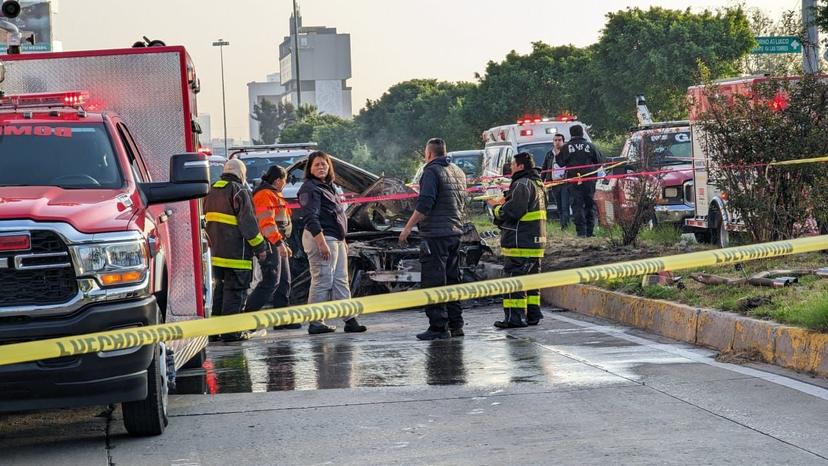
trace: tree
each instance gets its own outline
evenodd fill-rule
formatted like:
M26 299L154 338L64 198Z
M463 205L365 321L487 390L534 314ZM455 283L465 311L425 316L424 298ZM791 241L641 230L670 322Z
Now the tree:
M557 113L572 106L574 96L578 95L580 87L571 86L578 80L573 78L572 73L584 63L588 63L589 51L571 46L553 47L541 42L534 42L531 54L521 55L512 50L500 64L493 61L488 62L484 76L476 75L478 82L477 88L473 89L464 108L464 116L471 124L481 131L494 126L516 121L520 117L527 114L544 114Z
M698 65L704 64L713 79L738 74L738 60L756 46L746 15L741 8L723 10L715 14L707 11L694 15L690 10L679 11L653 7L646 11L634 8L607 15L608 20L593 54L595 65L592 69L603 113L590 122L602 131L622 132L635 123L633 105L635 94L645 94L655 117L660 120L680 119L686 116L686 93L688 87L699 82Z
M736 75L738 61L756 45L745 14L740 8L723 10L715 14L705 11L699 14L653 7L646 11L637 8L611 13L598 43L585 48L570 46L553 47L543 43L534 43L531 54L521 55L513 51L501 63L489 62L484 76L478 76L478 88L469 95L464 110L465 119L479 130L510 122L527 113L554 115L565 110L578 115L580 120L593 126L593 136L610 136L622 133L635 123L634 96L644 93L658 119L673 119L686 117L685 96L688 87L698 82L698 62L704 63L715 77Z
M376 172L402 177L412 174L422 157L422 149L429 138L438 137L445 139L450 151L479 147L479 132L472 128L463 117L462 108L466 97L474 85L469 83L452 83L433 80L410 80L392 86L380 99L367 102L366 106L356 118L361 130L361 135L375 157L369 167Z
M295 118L295 112L292 104L279 102L275 104L264 98L260 103L254 105L253 119L259 122L259 140L254 139L254 143L259 144L274 144L278 139L282 130L287 123Z

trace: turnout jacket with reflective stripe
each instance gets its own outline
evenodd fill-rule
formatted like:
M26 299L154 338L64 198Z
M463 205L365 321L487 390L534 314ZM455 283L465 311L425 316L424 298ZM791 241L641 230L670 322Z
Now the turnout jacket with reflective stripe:
M506 194L504 204L494 209L495 223L501 227L501 252L503 256L516 257L538 258L543 257L546 240L546 200L544 187L537 169L523 170L513 174L509 190Z
M290 237L292 230L291 215L292 213L281 193L276 191L273 186L263 181L254 192L252 198L259 227L265 238L272 244L276 245Z
M223 174L220 180L214 183L204 202L204 208L213 266L238 269L252 270L252 256L266 250L268 246L259 230L249 192L242 186L241 181L235 175Z

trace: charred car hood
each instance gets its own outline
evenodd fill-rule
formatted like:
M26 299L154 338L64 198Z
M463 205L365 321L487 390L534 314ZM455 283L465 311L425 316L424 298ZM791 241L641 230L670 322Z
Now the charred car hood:
M413 212L416 200L416 191L407 186L399 179L379 176L340 159L332 157L333 165L336 176L335 184L351 195L359 198L385 196L396 194L411 194L412 198L352 203L348 205L346 211L349 221L349 231L382 231L397 227L401 228ZM284 194L287 199L294 198L302 181L295 181L285 188ZM289 173L294 173L298 170L304 170L308 159L303 159L293 164L287 169Z
M56 187L0 187L0 219L29 219L37 221L62 222L68 223L81 232L94 233L126 230L134 213L133 208L122 201L130 198L125 192L120 190L94 189L85 189L69 190Z

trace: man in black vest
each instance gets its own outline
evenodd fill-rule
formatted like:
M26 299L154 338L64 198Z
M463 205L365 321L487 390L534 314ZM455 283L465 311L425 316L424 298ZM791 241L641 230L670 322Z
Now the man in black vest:
M570 141L564 144L558 157L558 165L567 168L566 177L571 178L584 177L591 178L597 175L587 175L600 167L596 166L605 162L605 158L595 146L584 138L584 131L582 125L572 125L569 130L571 137ZM572 205L572 216L579 237L589 237L594 236L595 218L594 212L595 208L594 199L596 180L576 182L570 183L570 198Z
M465 199L466 177L463 171L446 159L446 145L442 139L433 138L425 145L425 166L420 181L420 190L415 210L399 237L400 243L405 245L414 226L417 225L420 238L421 286L426 288L460 283L459 250L461 237L463 233L463 214ZM462 312L459 301L452 302L427 306L425 310L430 324L428 330L416 336L421 340L447 339L452 336L464 336Z

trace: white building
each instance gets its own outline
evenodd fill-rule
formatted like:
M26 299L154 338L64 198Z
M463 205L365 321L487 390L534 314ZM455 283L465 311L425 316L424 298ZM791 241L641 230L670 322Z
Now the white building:
M320 27L302 27L300 15L298 19L299 27L298 41L299 49L299 73L301 97L301 104L310 104L316 106L320 112L347 118L352 116L351 88L347 84L347 80L352 77L351 66L350 34L337 33L336 28ZM297 101L296 61L293 53L294 41L292 35L284 38L279 48L281 83L286 89L281 101L291 103L296 107ZM294 31L292 16L289 30Z
M253 82L247 83L248 91L249 109L248 113L249 123L249 140L260 139L259 130L259 122L253 118L254 110L254 106L261 103L263 100L267 100L275 104L279 103L285 91L285 87L280 83L280 73L274 73L267 76L267 82Z

